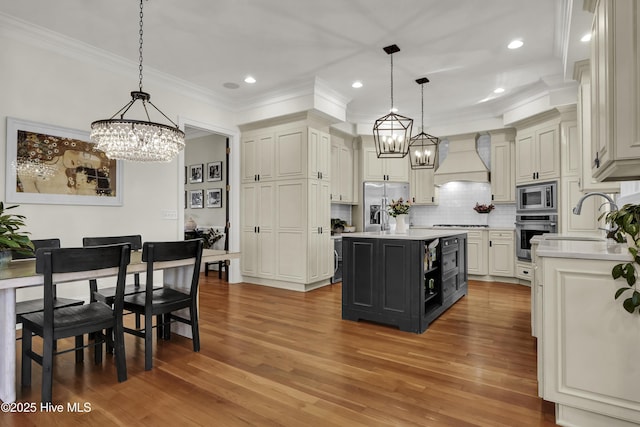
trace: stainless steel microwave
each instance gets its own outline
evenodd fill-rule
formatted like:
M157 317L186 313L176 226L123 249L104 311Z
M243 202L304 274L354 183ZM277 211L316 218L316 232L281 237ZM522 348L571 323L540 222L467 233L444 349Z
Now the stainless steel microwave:
M517 200L517 210L519 213L530 212L548 212L550 213L557 212L557 181L551 182L539 183L522 185L516 186Z

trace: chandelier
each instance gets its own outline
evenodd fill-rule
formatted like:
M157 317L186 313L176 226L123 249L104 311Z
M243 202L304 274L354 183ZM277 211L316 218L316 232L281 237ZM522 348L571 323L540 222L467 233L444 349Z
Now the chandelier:
M390 113L382 117L375 122L373 129L374 141L378 158L402 158L407 155L409 147L409 138L411 134L413 120L407 117L397 114L393 101L393 53L399 52L400 48L395 44L383 48L386 53L391 57L391 106Z
M96 144L96 148L103 151L109 158L114 159L147 162L170 162L184 147L184 141L185 135L173 121L150 101L150 94L143 91L143 0L140 0L139 43L139 90L130 92L132 99L109 119L94 121L91 125L90 140ZM146 116L146 120L125 119L125 115L136 102L140 100ZM152 107L173 125L172 126L151 122L147 105Z
M44 163L36 158L18 158L10 162L13 169L18 177L25 177L43 180L49 180L56 172L55 166Z
M409 147L409 154L411 166L412 169L434 169L438 158L438 149L439 139L424 132L424 85L430 81L425 77L416 80L417 83L421 85L422 99L421 110L422 108L422 114L421 133L410 138Z

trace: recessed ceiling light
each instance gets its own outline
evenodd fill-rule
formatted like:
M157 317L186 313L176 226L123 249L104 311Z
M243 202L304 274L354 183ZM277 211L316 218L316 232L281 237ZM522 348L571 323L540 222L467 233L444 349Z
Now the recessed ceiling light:
M247 76L244 80L245 83L252 84L256 83L256 79L255 78L251 76Z
M363 83L360 81L354 81L352 84L352 88L361 88L363 87Z
M499 93L503 93L505 90L506 89L500 87L495 89L494 88L494 93L499 94Z
M583 35L580 40L582 42L589 42L591 39L591 33L586 33L588 34Z
M523 41L519 39L517 39L510 42L507 47L510 49L517 49L523 46Z

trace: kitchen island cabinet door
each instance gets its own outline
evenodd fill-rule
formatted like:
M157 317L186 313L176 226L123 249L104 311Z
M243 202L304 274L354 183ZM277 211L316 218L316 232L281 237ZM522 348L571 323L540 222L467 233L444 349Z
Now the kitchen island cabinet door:
M416 287L416 297L420 286L410 286L420 282L420 267L418 263L412 263L412 252L416 252L417 243L404 240L376 239L360 239L344 246L343 251L344 264L351 267L342 274L349 277L343 277L343 318L351 320L369 320L398 326L402 330L418 332L415 328L418 322L412 321L411 290ZM343 239L343 244L350 241L352 239ZM345 280L349 286L344 286ZM417 312L413 317L417 318Z

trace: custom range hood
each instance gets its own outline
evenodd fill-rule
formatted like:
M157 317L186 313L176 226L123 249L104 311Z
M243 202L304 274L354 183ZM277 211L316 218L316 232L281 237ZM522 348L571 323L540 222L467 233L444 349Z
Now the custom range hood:
M473 133L446 137L449 142L448 147L448 154L439 167L435 172L434 183L439 186L448 182L455 181L489 182L489 171L477 152L477 141L479 134Z

